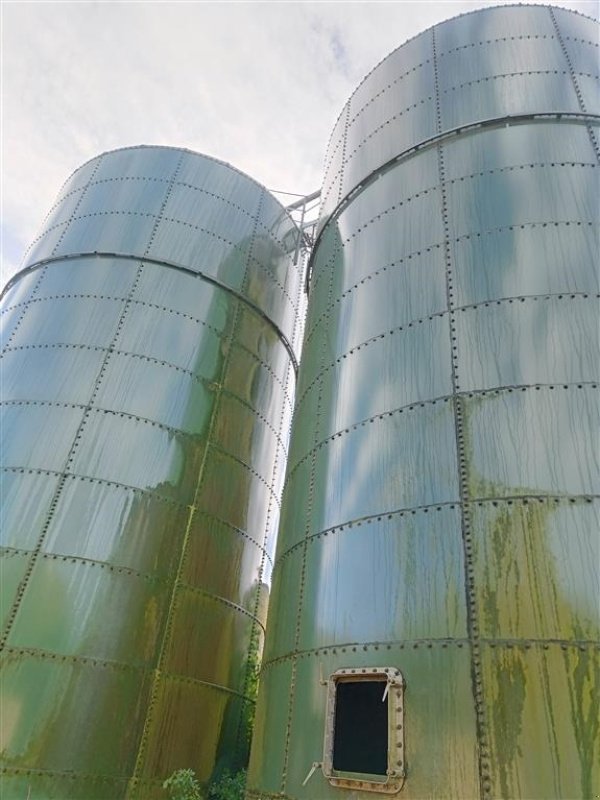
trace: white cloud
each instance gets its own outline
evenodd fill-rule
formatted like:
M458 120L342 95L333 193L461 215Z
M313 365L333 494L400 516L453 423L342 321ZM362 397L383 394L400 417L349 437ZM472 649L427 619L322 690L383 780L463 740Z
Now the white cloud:
M463 2L292 2L221 3L185 2L4 2L2 8L2 128L3 260L2 284L18 267L21 255L42 221L62 183L79 164L106 149L139 143L183 146L227 160L271 188L307 193L319 187L325 149L333 123L348 96L363 76L393 48L433 23L486 4ZM592 15L596 2L561 3Z

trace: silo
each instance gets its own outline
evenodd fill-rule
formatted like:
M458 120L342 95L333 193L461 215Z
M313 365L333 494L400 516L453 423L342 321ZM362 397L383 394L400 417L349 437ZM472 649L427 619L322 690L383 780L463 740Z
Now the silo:
M598 386L598 250L593 228L598 219L598 23L557 7L518 5L480 9L435 26L400 46L369 73L347 102L335 126L328 149L320 230L312 256L309 305L284 493L269 623L250 764L248 797L320 800L390 794L405 798L591 798L599 792L597 652L599 591L597 390Z
M281 205L259 184L225 163L181 149L143 146L108 152L86 163L68 180L26 256L25 267L10 283L3 298L2 398L3 402L2 638L3 798L163 798L162 781L178 768L193 768L204 783L222 768L238 769L246 761L258 662L261 652L295 378L300 267L292 262L299 232Z

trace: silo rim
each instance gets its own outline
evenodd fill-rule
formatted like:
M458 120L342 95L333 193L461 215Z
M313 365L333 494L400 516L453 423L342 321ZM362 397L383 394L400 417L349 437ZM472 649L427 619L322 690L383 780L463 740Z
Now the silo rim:
M78 166L69 174L60 187L58 191L57 196L61 193L68 182L79 171L88 164L95 160L111 154L129 150L160 149L184 153L206 159L225 167L240 175L268 194L282 209L295 226L296 224L289 213L279 199L265 186L257 180L240 169L225 161L214 156L187 148L173 145L149 144L137 144L133 145L127 145L106 150L99 153L89 158Z
M600 20L572 9L550 3L509 3L488 6L484 6L449 17L424 29L413 36L408 38L399 45L391 50L374 65L363 77L351 92L341 109L332 126L331 131L325 150L322 172L324 177L326 161L335 128L350 102L359 89L366 81L381 65L385 61L404 46L418 37L446 23L474 14L502 8L530 8L557 9L574 14L599 24Z

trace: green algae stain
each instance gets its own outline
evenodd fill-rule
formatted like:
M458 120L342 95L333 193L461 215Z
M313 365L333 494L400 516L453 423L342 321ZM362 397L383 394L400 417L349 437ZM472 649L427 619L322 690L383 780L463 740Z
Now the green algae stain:
M600 668L597 653L592 650L578 651L575 663L571 665L567 654L565 654L565 666L570 702L570 721L581 762L581 796L587 798L596 797L600 789Z
M525 720L524 715L526 700L526 690L527 674L519 658L514 659L512 651L505 651L499 659L494 688L495 692L490 705L492 728L496 734L495 738L496 762L502 797L511 797L514 789L508 773L514 762L523 756L520 741Z
M494 792L503 797L565 798L570 797L594 798L600 776L592 777L599 761L600 695L598 691L598 666L588 640L594 636L595 624L590 609L597 608L597 579L586 555L595 551L589 542L587 498L549 498L538 488L498 484L479 474L475 464L471 416L488 398L477 396L459 401L463 425L463 499L469 501L466 512L470 523L476 611L483 650L483 692L486 723L490 739ZM488 639L498 640L494 649L485 644Z

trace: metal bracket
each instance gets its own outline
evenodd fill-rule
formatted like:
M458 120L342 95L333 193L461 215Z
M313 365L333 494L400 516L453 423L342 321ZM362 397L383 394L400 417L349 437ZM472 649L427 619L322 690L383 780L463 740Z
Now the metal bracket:
M329 685L329 681L328 680L324 678L322 661L319 664L319 684L323 686L327 686Z
M322 763L320 762L313 762L313 763L308 773L302 783L302 786L305 786L318 768L322 767Z

